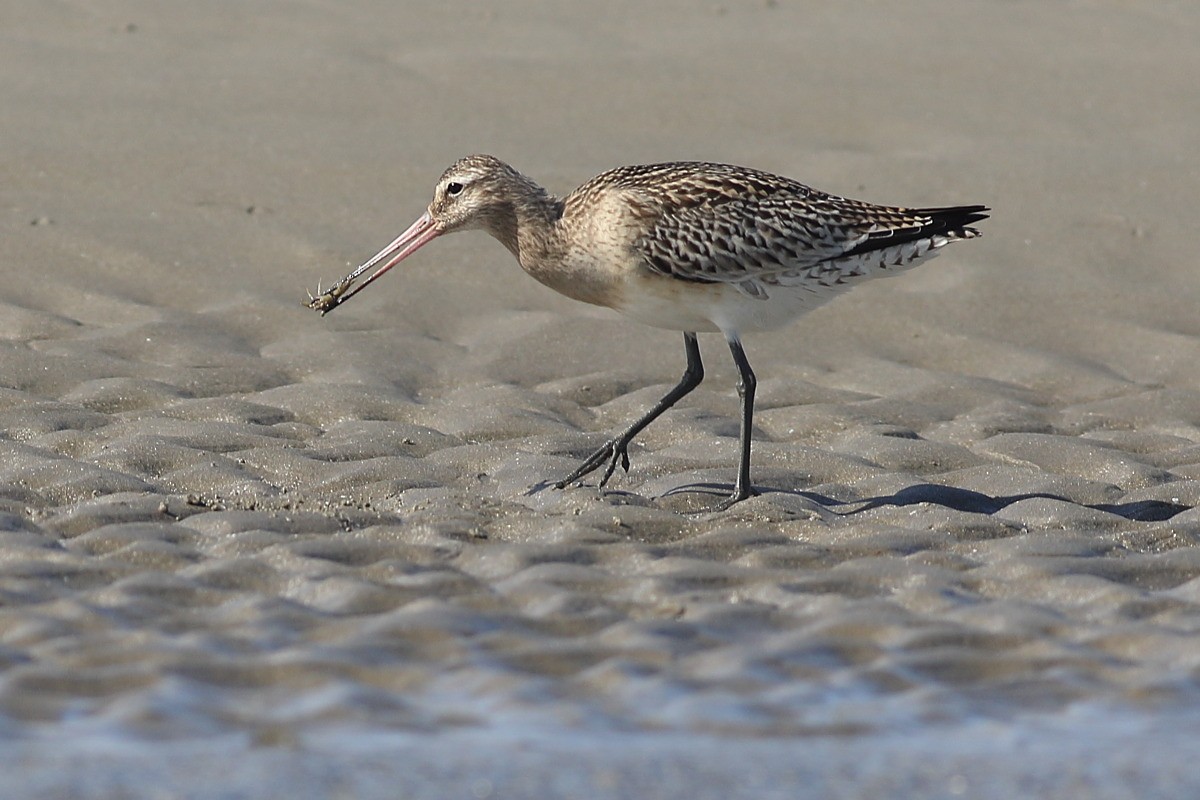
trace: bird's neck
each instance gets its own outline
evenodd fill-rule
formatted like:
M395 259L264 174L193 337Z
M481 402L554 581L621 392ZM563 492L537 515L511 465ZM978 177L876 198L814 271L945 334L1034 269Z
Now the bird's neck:
M530 259L535 258L553 248L558 235L557 224L563 213L563 202L530 179L518 173L512 177L513 186L508 194L510 200L500 206L485 220L485 226L491 235L501 242L523 265Z
M496 204L484 223L489 232L510 250L526 273L543 284L573 299L597 305L615 307L620 299L613 277L606 268L596 269L594 258L578 256L580 250L586 250L592 231L580 229L579 215L567 210L568 200L553 196L525 176L515 172L504 192L505 202Z

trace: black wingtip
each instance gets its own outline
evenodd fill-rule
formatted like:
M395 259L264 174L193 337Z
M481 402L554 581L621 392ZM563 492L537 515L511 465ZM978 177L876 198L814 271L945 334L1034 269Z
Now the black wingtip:
M918 226L879 230L871 233L866 240L836 257L851 256L888 248L942 234L961 234L959 238L972 238L980 233L968 226L972 223L988 218L991 209L983 205L930 208L903 208L903 214L928 218L929 221Z
M915 209L910 209L911 213L929 217L932 221L931 225L926 228L925 233L934 233L957 230L973 223L989 218L991 209L983 205L969 205L952 207Z

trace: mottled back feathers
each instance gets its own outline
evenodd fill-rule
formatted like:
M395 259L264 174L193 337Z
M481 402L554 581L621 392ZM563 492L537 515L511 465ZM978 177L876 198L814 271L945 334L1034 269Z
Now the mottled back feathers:
M589 203L599 192L620 191L627 194L646 231L635 245L650 271L685 281L732 284L749 296L766 298L771 285L794 285L810 279L829 286L880 269L905 266L948 242L979 235L966 225L987 217L983 205L921 210L881 206L828 194L791 179L743 167L701 161L622 167L599 174L567 197L566 206Z

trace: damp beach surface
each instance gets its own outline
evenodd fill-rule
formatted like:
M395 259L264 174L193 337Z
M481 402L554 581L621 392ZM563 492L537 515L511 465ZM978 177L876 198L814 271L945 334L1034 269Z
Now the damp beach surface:
M923 1L900 10L856 1L818 10L790 4L533 6L214 4L169 8L139 2L29 6L5 24L0 235L0 795L449 797L1183 797L1200 785L1200 366L1190 172L1199 12L1189 7ZM737 376L719 337L702 335L706 383L641 435L607 493L547 487L673 385L683 367L678 334L639 327L541 288L483 233L438 241L325 319L304 308L305 288L335 280L420 213L444 165L472 151L493 152L561 193L616 164L695 158L748 164L881 204L988 203L984 236L898 278L861 287L779 332L745 337L759 379L754 456L759 497L711 514L736 477Z

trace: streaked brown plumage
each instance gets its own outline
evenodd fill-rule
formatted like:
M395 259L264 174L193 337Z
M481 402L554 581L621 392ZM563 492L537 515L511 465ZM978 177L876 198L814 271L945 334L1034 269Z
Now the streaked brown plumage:
M724 507L750 496L750 446L755 378L739 342L742 332L776 328L865 279L896 273L936 253L944 244L980 235L970 224L988 217L981 205L924 209L881 206L824 193L788 178L733 165L692 162L620 167L597 175L564 198L556 197L502 161L482 154L460 159L443 173L426 213L401 236L309 305L327 314L427 242L444 233L481 227L505 245L533 278L576 300L610 307L646 324L683 331L688 364L682 380L648 413L602 447L557 485L562 487L605 465L600 487L604 487L618 464L628 469L627 445L644 427L699 384L704 374L695 332L717 330L725 336L742 377L737 389L742 400L741 456L737 481ZM365 271L383 262L382 266L355 289L350 286Z

